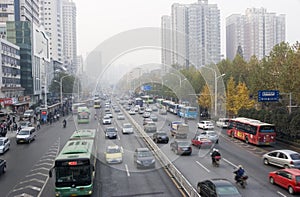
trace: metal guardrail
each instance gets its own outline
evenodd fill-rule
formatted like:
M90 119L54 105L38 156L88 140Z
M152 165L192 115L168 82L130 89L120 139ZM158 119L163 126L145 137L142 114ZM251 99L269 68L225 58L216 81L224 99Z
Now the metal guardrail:
M125 113L127 117L136 128L140 135L144 140L147 144L147 145L154 153L157 159L159 159L163 166L172 176L177 182L182 190L189 196L192 197L201 197L196 190L190 183L176 167L169 159L161 150L153 140L147 134L141 126L127 113ZM121 106L122 111L125 112L123 108Z

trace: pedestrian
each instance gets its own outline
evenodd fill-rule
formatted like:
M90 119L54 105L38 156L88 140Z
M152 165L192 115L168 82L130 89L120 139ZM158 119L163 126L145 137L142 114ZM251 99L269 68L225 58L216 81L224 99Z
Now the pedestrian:
M40 130L40 120L37 120L37 130Z

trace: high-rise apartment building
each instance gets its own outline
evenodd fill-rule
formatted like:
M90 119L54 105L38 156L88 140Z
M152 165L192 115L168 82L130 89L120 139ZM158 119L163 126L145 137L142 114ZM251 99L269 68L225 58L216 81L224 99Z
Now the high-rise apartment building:
M71 73L76 73L77 71L77 50L76 21L76 6L74 2L69 0L63 0L63 8L62 6L63 14L63 46L64 64Z
M50 55L51 57L54 61L63 62L63 37L62 16L62 0L40 0L40 17L41 25L43 25L47 34L50 39Z
M171 26L171 18L172 17L164 15L166 16L162 16L161 21L161 47L162 45L161 58L162 64L164 67L165 69L165 66L170 66L171 64Z
M285 40L285 15L278 15L278 16L274 13L269 13L263 8L250 8L246 10L245 15L234 14L226 18L226 55L228 59L232 60L236 55L239 47L241 48L244 59L248 61L254 54L259 60L268 55L275 45Z
M187 67L190 65L199 66L206 65L212 63L219 63L221 56L220 24L220 11L216 4L208 4L208 0L200 0L196 3L192 4L179 4L177 3L172 5L171 18L171 28L172 32L171 36L172 56L172 64L178 64L182 66ZM162 25L162 31L166 28Z

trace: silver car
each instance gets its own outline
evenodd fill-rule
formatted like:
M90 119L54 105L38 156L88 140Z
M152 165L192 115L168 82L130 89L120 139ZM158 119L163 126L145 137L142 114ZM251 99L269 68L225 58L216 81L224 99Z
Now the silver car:
M10 140L6 137L0 137L0 154L4 154L8 149L9 151L10 145Z
M212 130L207 130L209 131L201 131L200 135L198 136L202 136L209 139L213 142L217 144L218 144L219 138L219 136L217 132Z
M133 126L129 123L124 123L123 126L122 133L125 134L132 134L133 132Z
M269 165L270 164L275 165L280 167L289 168L295 168L300 169L300 154L297 152L290 150L275 150L273 151L272 151L263 155L263 161L265 165Z

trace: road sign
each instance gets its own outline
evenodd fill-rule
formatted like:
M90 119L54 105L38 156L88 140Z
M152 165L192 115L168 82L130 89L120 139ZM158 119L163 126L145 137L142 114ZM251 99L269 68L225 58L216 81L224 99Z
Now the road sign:
M268 102L279 101L279 90L259 90L258 93L258 102Z
M144 85L143 88L144 91L150 91L152 88L152 86L150 85Z

